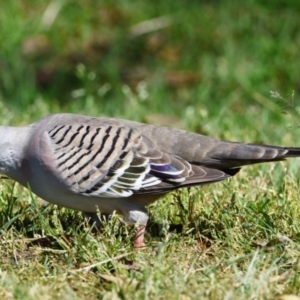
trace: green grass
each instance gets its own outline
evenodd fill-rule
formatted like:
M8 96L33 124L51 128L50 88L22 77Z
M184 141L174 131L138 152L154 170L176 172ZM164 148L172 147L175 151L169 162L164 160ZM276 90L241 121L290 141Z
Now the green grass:
M300 146L298 139L299 59L300 38L299 21L300 6L297 1L273 1L269 4L258 1L159 1L60 1L28 0L24 1L9 1L0 9L0 116L2 125L25 125L49 113L70 112L94 116L110 116L178 127L223 139L291 146ZM144 251L134 252L132 246L132 229L123 226L116 215L106 222L104 233L95 234L80 213L51 205L47 206L27 190L8 179L2 179L0 187L0 223L1 227L0 256L0 299L273 299L288 299L287 295L300 295L299 159L286 162L247 167L231 180L199 189L193 188L172 193L149 207L150 219L146 238L147 246ZM152 24L161 25L160 29L133 36L135 25L164 16ZM286 100L272 98L269 91L278 91ZM284 107L294 101L292 109ZM283 115L282 110L291 112Z

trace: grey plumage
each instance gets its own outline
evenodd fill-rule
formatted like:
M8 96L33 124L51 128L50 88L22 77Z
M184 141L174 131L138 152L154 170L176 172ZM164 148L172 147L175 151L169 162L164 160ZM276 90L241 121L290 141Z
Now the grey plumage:
M135 246L143 244L143 232L148 219L145 206L170 191L178 188L212 183L226 179L236 174L243 165L282 160L288 157L300 157L300 148L270 146L246 144L222 141L201 135L180 130L143 124L124 120L105 118L94 118L68 114L56 114L44 118L26 127L0 127L0 171L26 186L29 184L33 192L47 201L88 213L95 213L98 207L101 212L110 214L115 211L124 215L127 222L140 224Z

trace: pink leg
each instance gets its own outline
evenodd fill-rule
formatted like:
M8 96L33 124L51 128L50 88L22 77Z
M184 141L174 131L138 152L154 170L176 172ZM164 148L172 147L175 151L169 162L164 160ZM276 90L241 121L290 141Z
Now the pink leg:
M137 229L134 236L134 246L135 250L140 250L138 249L145 246L144 239L144 235L146 227L145 225L139 225Z

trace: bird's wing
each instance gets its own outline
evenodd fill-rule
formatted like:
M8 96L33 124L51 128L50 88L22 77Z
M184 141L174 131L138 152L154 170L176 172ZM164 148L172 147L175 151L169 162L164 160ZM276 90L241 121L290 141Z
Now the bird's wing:
M51 169L55 171L55 176L71 191L84 195L102 197L128 197L134 194L162 193L182 186L198 185L222 180L234 175L237 171L226 171L194 165L180 157L160 151L155 142L142 135L136 128L122 124L111 124L103 122L93 123L69 122L65 124L52 126L45 131L42 137L51 155Z

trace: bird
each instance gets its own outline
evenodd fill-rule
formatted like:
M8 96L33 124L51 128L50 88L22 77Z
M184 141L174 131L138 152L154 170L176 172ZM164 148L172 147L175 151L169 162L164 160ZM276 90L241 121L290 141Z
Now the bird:
M288 157L300 157L300 148L241 143L221 140L175 128L163 127L119 119L102 117L98 118L66 113L60 113L47 116L27 126L22 127L0 126L0 173L7 176L28 188L35 194L50 203L80 211L93 220L99 220L97 213L99 211L105 215L116 213L123 215L124 221L136 228L133 245L135 249L143 248L145 230L148 220L146 207L166 194L176 189L215 183L229 178L237 174L242 166L266 162L281 161Z

